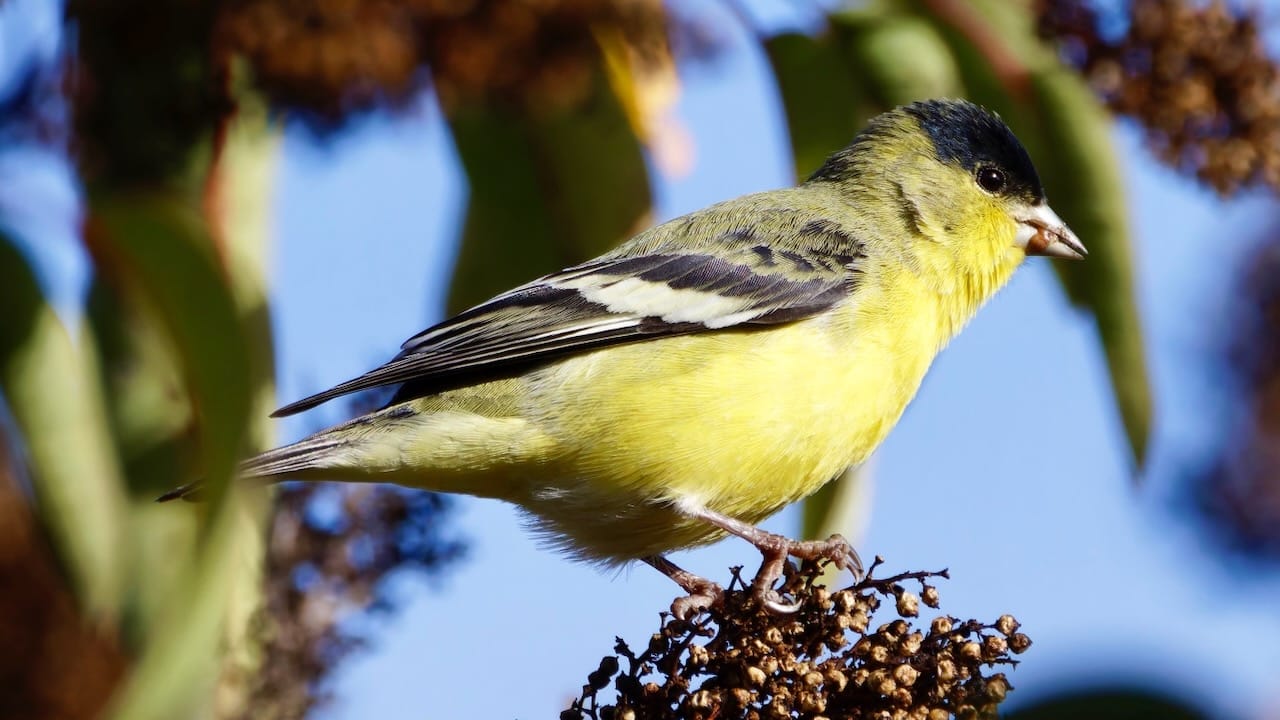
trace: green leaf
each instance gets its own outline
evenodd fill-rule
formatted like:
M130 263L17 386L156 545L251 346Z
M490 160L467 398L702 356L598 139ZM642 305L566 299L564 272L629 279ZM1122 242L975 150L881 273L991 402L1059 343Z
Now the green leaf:
M255 509L247 507L241 494L233 489L201 511L207 514L203 539L198 551L177 566L172 555L164 557L169 571L177 570L177 579L168 587L167 602L160 607L148 640L128 679L114 699L108 716L127 720L163 720L180 717L214 717L212 695L219 678L227 628L228 611L248 581L255 577L262 550ZM197 512L196 508L154 504L140 513Z
M167 353L152 351L161 360L176 358L180 380L194 410L201 476L209 487L208 503L157 505L147 498L133 507L139 564L152 572L137 576L133 635L140 648L138 662L113 703L111 715L124 718L165 718L189 715L192 707L208 706L214 693L222 711L243 701L243 684L234 678L255 666L256 640L247 628L260 599L256 580L261 575L263 498L260 493L241 493L226 484L248 441L250 397L265 409L263 394L270 391L269 345L261 260L266 241L264 206L237 194L222 194L213 221L219 225L219 248L183 192L93 193L87 241L118 302L107 310L131 309L133 315L114 319L152 345L167 346ZM215 180L246 183L265 189L259 154L222 154ZM250 327L265 345L251 354L245 330ZM139 360L129 353L146 347L135 342L119 355L127 361ZM262 149L270 149L270 134L258 136ZM164 418L150 418L151 428L164 427ZM142 411L163 414L165 407L153 406ZM233 124L228 142L235 141L239 128Z
M1033 35L1028 8L1016 3L981 1L971 6L992 27L991 38L1008 44L1002 48L1021 63L1027 87L1016 95L1003 85L982 53L952 28L939 24L939 32L951 43L971 99L1001 113L1033 157L1053 206L1089 249L1090 255L1081 262L1054 261L1053 266L1071 302L1093 314L1106 358L1115 399L1136 468L1143 467L1153 407L1146 370L1140 318L1137 309L1125 194L1107 112L1077 73L1063 66L1054 53Z
M833 33L815 37L794 32L770 37L764 44L786 114L797 177L805 177L818 168L830 154L848 144L874 110L864 89L853 74Z
M1106 355L1114 394L1137 468L1144 463L1152 411L1152 401L1148 381L1141 324L1136 305L1133 263L1123 181L1112 141L1110 118L1080 77L1064 69L1037 73L1032 80L1045 151L1041 159L1045 185L1055 208L1089 248L1089 257L1078 263L1057 262L1053 264L1071 301L1093 313Z
M225 277L199 217L178 197L153 192L92 196L88 239L93 254L112 282L139 295L161 323L180 360L183 378L197 415L203 472L212 498L222 491L243 449L250 394L250 367L244 331Z
M872 490L872 466L875 459L871 459L858 466L847 470L805 500L802 510L802 538L823 539L838 533L855 543L865 534L870 507L870 497Z
M478 107L459 109L450 118L454 139L470 182L470 199L460 253L453 276L449 307L456 312L509 288L602 253L641 229L650 208L648 175L640 145L615 95L600 73L591 97L574 110L550 110L538 114Z
M956 62L946 41L928 21L910 14L861 12L838 14L832 17L833 28L846 52L850 73L861 77L882 110L919 100L941 97L953 97L960 93L962 87Z
M196 455L195 420L192 405L186 393L176 352L161 329L159 321L135 292L115 287L97 274L88 294L86 318L100 357L100 376L114 439L123 464L129 494L154 497L189 478L195 469L186 466L188 459Z
M127 578L127 511L119 460L110 435L91 342L74 343L63 323L45 300L27 261L0 231L0 307L5 308L5 321L0 324L0 386L22 437L39 512L68 571L77 594L90 617L113 621L121 609Z

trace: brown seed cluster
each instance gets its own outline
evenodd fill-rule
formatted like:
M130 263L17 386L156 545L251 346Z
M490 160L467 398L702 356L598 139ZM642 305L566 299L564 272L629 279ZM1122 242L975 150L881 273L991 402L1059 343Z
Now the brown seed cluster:
M636 652L622 639L589 677L581 696L561 714L561 720L744 719L748 720L823 719L942 720L949 717L976 718L991 714L1012 688L1003 672L987 672L994 667L1017 664L1010 655L1024 652L1032 643L1009 614L990 624L940 615L922 627L913 623L922 605L937 609L940 600L931 580L948 577L947 572L911 572L875 579L883 559L877 557L866 580L833 593L818 584L822 569L811 563L788 567L780 592L802 603L795 614L780 614L758 607L736 570L724 603L686 621L667 616L642 652ZM876 614L887 603L897 617L889 622L877 622ZM611 702L598 696L611 685L617 694Z
M1233 311L1228 347L1223 366L1236 393L1235 397L1237 421L1205 471L1198 478L1195 486L1198 505L1205 510L1221 542L1231 549L1251 558L1272 563L1280 561L1280 233L1274 233L1247 258L1238 289L1239 295Z
M599 33L611 33L626 38L631 47L666 52L666 17L658 0L231 0L221 10L214 50L246 57L256 82L277 106L310 112L322 118L337 119L352 111L402 103L430 80L446 108L477 101L538 108L572 105L587 96L592 76L600 64Z
M1259 184L1280 190L1280 72L1263 45L1261 18L1255 4L1177 0L1133 0L1128 4L1127 31L1110 40L1100 28L1103 19L1088 0L1040 1L1038 14L1040 33L1059 42L1065 59L1083 72L1095 90L1115 112L1135 118L1145 127L1151 149L1162 161L1195 176L1225 195Z

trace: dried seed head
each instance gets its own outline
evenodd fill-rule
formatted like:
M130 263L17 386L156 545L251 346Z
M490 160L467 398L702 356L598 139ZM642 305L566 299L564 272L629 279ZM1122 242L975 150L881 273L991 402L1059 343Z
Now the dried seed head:
M910 665L906 664L896 666L892 673L894 680L899 686L908 687L913 686L919 676L919 671Z
M984 659L991 661L995 660L1007 653L1009 648L1005 638L994 635L983 638L983 653Z
M1012 615L1006 614L999 617L995 624L996 630L1006 637L1006 638L1019 629L1020 624Z
M897 612L904 617L914 617L918 616L919 610L920 598L916 594L909 591L903 591L896 599Z
M1030 638L1026 635L1022 633L1014 633L1009 639L1009 645L1012 652L1019 655L1029 649L1032 643Z
M594 694L601 678L596 675L572 710L591 720L602 720L610 707L633 709L639 719L669 717L673 708L687 717L703 720L713 717L758 720L825 717L853 720L935 720L932 711L964 707L990 714L1008 689L1007 680L991 681L983 671L989 665L1010 663L1008 648L1016 644L1017 632L1007 640L994 632L1003 625L940 617L922 629L900 615L918 609L902 586L904 578L921 583L932 574L908 573L883 579L871 577L855 586L830 594L825 609L814 593L813 575L791 566L777 591L801 603L795 614L779 615L759 607L750 596L749 583L736 581L726 593L724 604L684 620L668 618L645 652L636 655L620 640L615 650L626 661L612 682L618 696L615 706L598 704ZM854 624L879 628L860 637L848 633ZM886 622L872 622L877 608Z

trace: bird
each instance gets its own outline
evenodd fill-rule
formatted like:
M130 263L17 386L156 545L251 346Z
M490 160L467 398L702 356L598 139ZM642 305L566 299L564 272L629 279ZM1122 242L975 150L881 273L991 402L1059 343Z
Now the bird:
M1083 259L1087 249L1050 206L1032 159L999 116L964 99L932 99L904 105L878 115L801 184L728 200L651 227L595 259L545 275L472 307L409 338L391 360L370 372L278 409L272 416L293 415L355 391L398 385L386 406L242 462L239 475L267 482L302 480L376 482L504 500L524 510L538 536L573 558L609 567L642 561L671 578L687 593L672 606L681 616L724 600L721 586L671 563L667 554L737 535L759 549L763 562L750 587L761 604L780 613L795 610L773 588L788 558L824 559L859 575L862 561L846 539L796 540L758 528L758 523L863 462L884 439L912 400L937 353L1007 281L1027 256ZM159 500L193 497L200 489L197 483L169 492Z

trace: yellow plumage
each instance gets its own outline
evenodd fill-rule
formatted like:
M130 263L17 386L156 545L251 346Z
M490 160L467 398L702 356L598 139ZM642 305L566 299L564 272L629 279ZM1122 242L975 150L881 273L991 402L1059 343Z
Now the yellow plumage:
M1000 120L967 103L934 100L886 114L800 187L742 197L654 227L603 257L522 286L409 340L400 356L376 371L282 410L290 413L363 387L408 382L388 407L248 461L245 473L273 479L325 479L380 481L507 500L529 511L552 542L578 557L605 564L644 558L694 592L699 586L660 557L670 550L711 542L729 531L747 537L767 554L822 552L747 527L810 494L876 449L910 402L936 353L1007 280L1028 252L1077 257L1084 250L1048 207L1027 156Z

